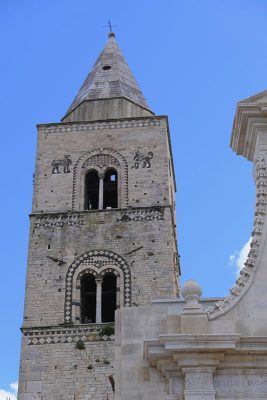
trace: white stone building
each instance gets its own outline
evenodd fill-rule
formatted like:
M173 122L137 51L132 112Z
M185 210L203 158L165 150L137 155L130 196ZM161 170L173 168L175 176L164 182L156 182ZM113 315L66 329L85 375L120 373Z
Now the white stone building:
M148 106L117 45L114 33L110 32L107 43L66 114L59 123L39 125L34 190L31 219L19 386L18 400L165 400L258 399L267 398L267 288L267 249L265 244L266 232L267 174L266 164L267 148L267 91L238 104L231 141L232 149L254 163L254 176L257 189L253 237L247 261L228 297L221 299L201 299L201 289L195 281L188 281L180 293L179 282L180 273L177 246L175 214L175 181L167 116L155 116Z

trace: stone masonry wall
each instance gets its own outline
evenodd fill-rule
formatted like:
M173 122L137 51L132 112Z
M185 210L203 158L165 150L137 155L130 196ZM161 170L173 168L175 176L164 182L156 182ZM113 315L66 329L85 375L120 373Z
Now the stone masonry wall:
M105 399L113 400L113 393L109 377L110 375L114 374L114 342L97 341L89 343L85 343L85 350L80 350L75 348L75 342L68 343L33 344L29 344L29 338L23 336L21 358L19 392L18 400L107 400Z
M175 244L172 232L171 208L145 208L143 209L96 211L90 211L79 213L47 215L40 214L31 216L31 234L28 263L25 305L24 326L50 326L64 322L64 309L67 272L74 260L89 250L101 249L114 252L124 259L129 267L131 275L131 289L132 305L144 304L156 298L166 298L175 297L177 290L174 273ZM58 258L62 263L56 262Z
M69 211L72 207L74 178L78 180L78 185L83 184L79 177L73 177L73 171L78 160L86 153L96 149L103 148L113 149L125 158L128 169L128 176L126 185L128 189L129 206L133 207L171 204L169 187L172 180L169 170L169 157L167 129L165 117L155 117L126 120L122 120L118 122L110 121L66 124L44 125L39 126L38 144L37 149L33 203L33 212L48 212ZM64 173L63 166L59 166L59 173L52 174L52 163L57 161L64 160L65 155L69 155L72 163L69 167L69 173ZM137 169L134 158L137 151L150 158L152 152L151 167L140 162ZM120 182L121 186L125 186L125 182Z
M136 306L149 303L154 299L174 298L178 292L178 278L177 252L173 208L174 178L171 172L171 157L166 117L143 117L123 120L41 125L39 127L32 214L31 219L22 344L18 400L113 400L114 396L109 378L118 367L114 365L114 337L99 336L95 331L102 328L94 324L80 324L79 315L79 273L93 267L97 273L103 268L113 268L118 274L117 296L120 307ZM119 209L83 211L83 189L88 157L99 154L110 159L118 168L118 183ZM87 347L83 350L76 349L76 342L81 339Z

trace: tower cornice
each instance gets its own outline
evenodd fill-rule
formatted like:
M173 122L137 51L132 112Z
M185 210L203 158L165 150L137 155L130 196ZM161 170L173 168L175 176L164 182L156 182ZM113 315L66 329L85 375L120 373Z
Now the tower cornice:
M143 123L147 122L150 125L143 125L146 126L160 125L160 120L168 120L168 115L155 115L151 116L146 116L126 118L102 119L97 120L93 121L82 121L64 122L60 122L46 123L36 124L37 128L58 127L60 128L60 132L71 127L76 127L73 129L77 130L77 126L94 126L93 130L102 129L113 129L137 127L143 127L140 125L130 125L133 124L137 124L139 120ZM125 123L125 125L121 124Z

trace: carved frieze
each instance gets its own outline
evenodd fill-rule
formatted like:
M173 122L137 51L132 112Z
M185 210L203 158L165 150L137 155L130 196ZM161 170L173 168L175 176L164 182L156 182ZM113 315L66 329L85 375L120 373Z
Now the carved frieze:
M222 396L232 397L238 395L238 398L246 398L249 394L258 399L257 394L262 395L264 394L267 395L267 374L259 373L255 374L244 373L240 374L221 374L215 375L214 380L214 386L218 395L221 397Z

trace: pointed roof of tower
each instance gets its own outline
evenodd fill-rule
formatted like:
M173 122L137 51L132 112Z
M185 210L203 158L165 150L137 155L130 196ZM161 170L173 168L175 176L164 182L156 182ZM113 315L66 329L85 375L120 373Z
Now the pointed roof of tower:
M115 34L109 31L108 40L103 50L97 59L91 71L88 75L71 105L66 114L67 115L83 102L89 100L93 100L113 98L123 97L148 110L150 110L142 93L132 73L121 52L115 39Z

